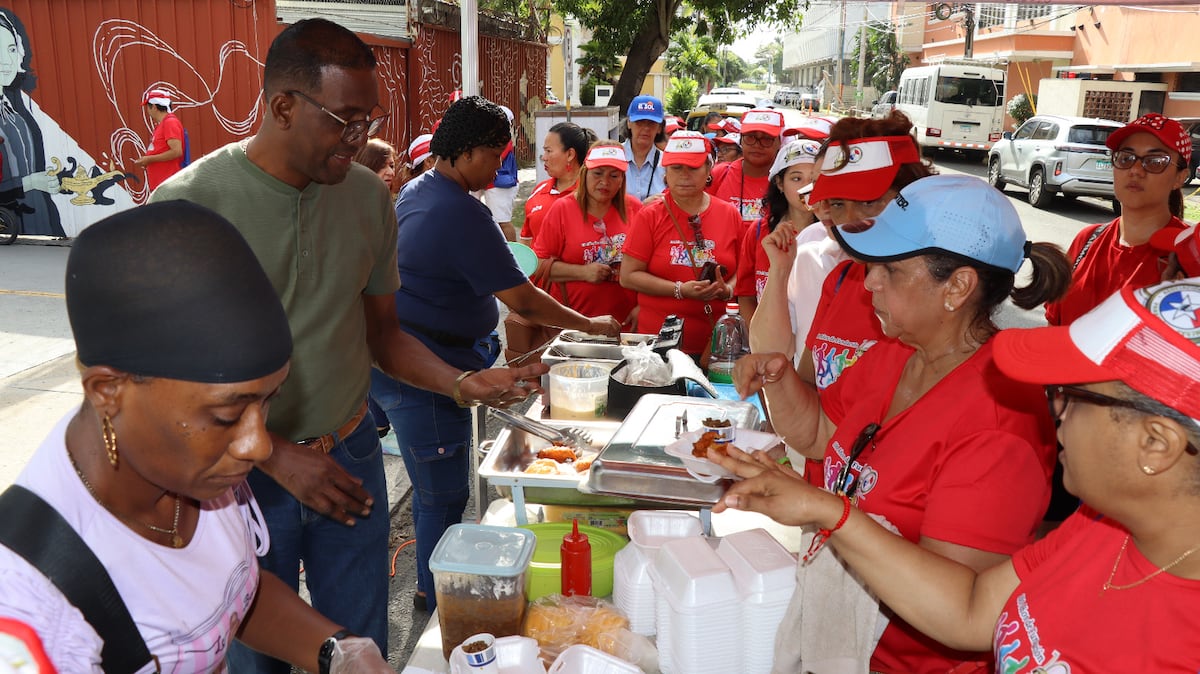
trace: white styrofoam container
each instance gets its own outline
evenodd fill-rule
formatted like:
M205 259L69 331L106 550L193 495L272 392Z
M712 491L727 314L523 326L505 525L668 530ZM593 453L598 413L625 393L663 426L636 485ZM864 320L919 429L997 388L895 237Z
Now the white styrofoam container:
M654 608L655 594L654 585L649 573L650 561L636 546L628 545L617 552L614 559L614 586L612 599L619 611L629 619L629 630L645 636L652 636L655 632L655 623Z
M703 537L688 537L665 542L658 550L653 567L660 581L655 586L658 591L667 595L669 601L679 609L699 608L710 605L736 602L739 596L731 570Z
M637 546L646 553L648 558L652 558L654 552L666 541L687 537L700 536L702 532L702 526L697 516L688 512L639 510L630 514L627 523L627 529L631 543Z
M797 561L781 544L764 529L754 529L731 534L722 538L715 552L730 568L739 591L745 598L763 602L780 597L789 597L795 589Z
M599 650L586 645L578 644L567 648L557 657L549 669L547 674L644 674L639 667Z

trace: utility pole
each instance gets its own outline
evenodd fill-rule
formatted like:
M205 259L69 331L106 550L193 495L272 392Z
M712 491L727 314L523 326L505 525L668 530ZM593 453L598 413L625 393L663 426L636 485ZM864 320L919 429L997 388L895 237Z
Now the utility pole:
M840 106L843 102L843 79L845 50L845 43L847 0L842 0L840 10L840 24L837 47L838 51L837 56L836 91L837 101Z
M964 38L964 57L968 59L973 58L973 46L975 26L975 18L973 5L969 4L963 4L965 33Z
M867 25L868 17L868 6L864 2L863 9L863 18L859 33L858 82L855 105L860 108L864 107L865 99L865 67L868 51Z

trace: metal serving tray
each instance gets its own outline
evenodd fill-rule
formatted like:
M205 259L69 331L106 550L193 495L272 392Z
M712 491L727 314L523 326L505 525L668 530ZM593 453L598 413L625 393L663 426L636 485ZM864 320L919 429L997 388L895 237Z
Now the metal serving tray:
M578 331L564 331L552 342L542 357L542 362L549 366L570 360L579 359L594 361L617 363L623 360L621 350L622 346L630 346L645 342L654 343L656 335L633 333L621 333L619 342L614 338L607 339L590 336Z
M663 449L675 440L676 420L686 412L688 425L683 431L699 430L702 426L702 420L716 412L724 412L737 427L756 430L760 427L760 414L752 403L656 394L647 394L639 400L593 463L586 480L579 486L580 490L588 493L621 496L659 503L679 504L706 507L714 504L725 494L725 481L709 484L692 478L678 458L666 454Z

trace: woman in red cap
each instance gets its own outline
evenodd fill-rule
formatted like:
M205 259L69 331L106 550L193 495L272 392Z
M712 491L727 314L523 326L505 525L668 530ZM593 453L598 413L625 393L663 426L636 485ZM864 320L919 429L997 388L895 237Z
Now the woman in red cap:
M697 132L679 131L669 140L662 161L666 169L667 190L664 199L646 206L635 218L624 247L624 258L621 268L621 285L638 293L638 331L649 333L658 333L667 315L674 314L684 319L681 350L702 361L714 326L722 311L722 305L733 296L732 284L738 263L738 244L743 228L739 214L729 203L711 196L703 190L713 167L707 140Z
M921 632L953 649L992 650L994 671L1002 674L1092 672L1196 672L1200 649L1200 498L1197 450L1200 445L1200 355L1193 307L1200 305L1200 279L1191 278L1134 291L1127 286L1069 326L1003 331L994 339L995 363L1006 376L1028 384L1043 385L1061 442L1067 487L1085 503L1051 535L986 568L970 568L889 533L837 495L816 489L771 462L730 450L731 457L709 456L746 479L735 483L713 512L729 508L759 511L789 526L815 524L844 561L879 599Z
M1186 227L1181 219L1183 212L1182 186L1188 181L1188 169L1192 151L1191 139L1180 123L1156 113L1149 113L1114 131L1105 142L1112 152L1114 193L1121 206L1121 215L1112 221L1083 229L1076 235L1066 255L1074 264L1072 284L1067 294L1058 302L1047 304L1045 311L1047 322L1052 325L1066 325L1091 309L1114 291L1126 285L1138 287L1161 281L1173 240L1163 247L1150 240L1160 230L1180 231Z
M586 156L573 199L560 199L550 209L543 222L533 248L539 259L549 265L548 276L550 281L563 286L564 303L587 316L611 315L631 328L636 304L636 294L618 285L623 248L631 220L641 209L640 201L625 192L625 174L628 164L624 150L620 143L605 140L594 144Z

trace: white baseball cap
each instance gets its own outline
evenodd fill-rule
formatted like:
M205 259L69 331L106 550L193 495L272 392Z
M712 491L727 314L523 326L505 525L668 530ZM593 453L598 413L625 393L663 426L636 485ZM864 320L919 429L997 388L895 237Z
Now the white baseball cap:
M817 156L821 149L821 145L818 141L806 139L798 139L785 144L779 151L769 172L769 176L772 180L789 167L806 164L815 164Z

